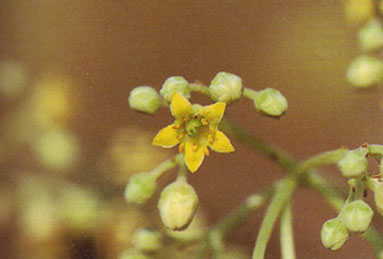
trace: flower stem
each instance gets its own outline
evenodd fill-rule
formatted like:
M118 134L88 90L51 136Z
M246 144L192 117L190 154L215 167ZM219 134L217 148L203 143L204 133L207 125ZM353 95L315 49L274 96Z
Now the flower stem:
M256 240L255 247L253 253L253 259L260 259L264 258L267 244L270 238L272 231L274 225L281 212L289 201L293 192L297 186L297 182L294 176L290 176L283 179L278 182L274 195L267 210Z
M300 163L298 168L298 172L301 173L306 172L314 168L325 165L330 164L334 164L338 162L342 157L345 151L344 147L336 150L324 152L314 156Z
M281 249L282 259L295 259L296 257L295 252L294 241L292 224L292 220L291 203L289 202L286 206L281 215L280 224L280 235Z
M156 179L158 179L162 174L171 169L175 167L179 164L180 156L182 156L182 154L177 154L176 156L170 159L166 160L160 164L155 168L151 171L152 176Z

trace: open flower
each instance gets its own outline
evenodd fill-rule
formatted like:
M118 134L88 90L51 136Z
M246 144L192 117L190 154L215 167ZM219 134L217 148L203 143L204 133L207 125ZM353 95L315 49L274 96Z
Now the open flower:
M172 114L175 118L175 122L159 131L153 140L153 145L169 148L179 144L179 152L185 154L185 162L188 168L191 172L195 172L200 167L205 155L209 156L209 148L217 152L224 153L234 152L234 148L224 133L218 130L218 126L223 116L227 104L219 102L211 105L203 106L197 104L191 105L189 101L181 95L177 93L173 96L171 103L170 108Z

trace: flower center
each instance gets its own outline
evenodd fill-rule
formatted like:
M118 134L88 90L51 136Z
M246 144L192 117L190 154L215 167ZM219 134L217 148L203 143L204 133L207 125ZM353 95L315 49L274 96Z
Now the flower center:
M200 120L198 119L192 118L185 124L185 128L187 133L190 137L194 137L197 136L199 128L200 128L202 124Z

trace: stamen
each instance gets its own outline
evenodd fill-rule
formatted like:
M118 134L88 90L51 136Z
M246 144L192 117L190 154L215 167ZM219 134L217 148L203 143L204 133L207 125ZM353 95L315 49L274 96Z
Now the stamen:
M182 133L178 135L177 138L178 140L182 140L184 138L184 134Z
M183 121L187 123L190 119L189 117L185 117L184 119L185 120Z
M208 156L210 155L209 148L208 150L207 146L204 147L204 152L205 156L209 157Z
M184 151L184 143L181 143L179 146L179 153L183 153Z
M213 135L214 133L215 135L215 131L213 129L209 128L209 133Z
M174 129L179 129L180 128L180 124L175 124L171 127Z
M192 143L192 151L196 152L198 149L198 145L194 143L193 145Z
M208 125L208 121L205 119L201 119L201 123L205 126Z
M208 141L211 145L214 141L214 139L213 135L210 135L209 133L208 137Z

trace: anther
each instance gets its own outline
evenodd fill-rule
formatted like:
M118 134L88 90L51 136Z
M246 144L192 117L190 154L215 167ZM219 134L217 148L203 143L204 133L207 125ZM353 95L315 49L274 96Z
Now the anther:
M198 145L194 143L193 145L192 143L192 151L196 152L198 149Z
M178 140L182 140L184 138L184 134L179 134L177 137Z
M179 146L179 153L183 153L184 151L184 143L181 143Z
M201 119L201 123L206 126L207 124L208 126L208 121L205 119Z
M171 127L174 129L179 129L180 127L180 125L179 124L175 124Z
M213 135L215 132L213 129L209 128L209 133Z
M189 117L185 117L184 119L185 120L183 121L187 123L190 119Z
M208 137L208 141L211 145L214 141L214 140L213 136L209 134Z
M210 155L209 148L208 150L207 146L204 147L204 152L205 156L209 157L208 156Z

